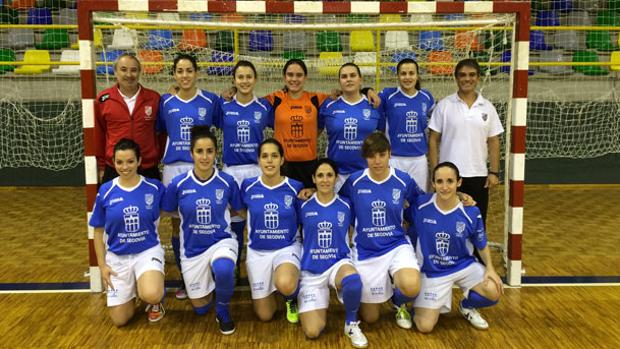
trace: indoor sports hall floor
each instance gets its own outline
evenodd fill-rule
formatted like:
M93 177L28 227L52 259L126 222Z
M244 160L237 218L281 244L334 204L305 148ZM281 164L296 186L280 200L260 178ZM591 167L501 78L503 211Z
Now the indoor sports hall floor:
M104 294L92 294L87 291L88 250L84 192L82 188L0 188L1 207L0 226L0 347L32 348L37 347L141 347L145 348L174 347L329 348L349 347L349 343L342 334L343 308L333 300L326 330L318 340L306 340L298 326L288 324L281 313L272 323L261 323L253 316L247 288L238 289L233 300L232 311L237 324L237 332L228 338L220 335L212 312L205 317L195 317L188 302L175 300L171 292L166 300L167 316L158 324L149 324L141 313L127 328L115 329L107 317ZM524 288L507 288L504 297L498 306L482 311L492 327L487 331L477 331L456 313L456 296L451 314L442 317L436 330L430 335L399 329L393 321L391 311L385 305L382 319L375 325L362 325L371 347L380 348L499 348L536 348L540 347L577 348L591 347L620 348L620 332L617 325L617 315L620 311L620 246L620 185L569 186L563 185L527 185L526 190L523 246ZM503 216L493 209L489 221L490 240L502 241ZM161 222L162 241L167 242L170 233L169 221ZM172 264L167 264L167 280L178 281L178 274ZM500 188L491 193L496 209L503 199ZM498 256L495 266L503 271L502 261Z

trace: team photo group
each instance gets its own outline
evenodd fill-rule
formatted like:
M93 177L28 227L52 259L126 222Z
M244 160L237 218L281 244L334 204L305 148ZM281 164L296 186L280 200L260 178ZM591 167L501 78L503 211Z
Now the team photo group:
M502 280L494 269L485 229L489 189L499 183L500 137L504 130L495 107L477 91L481 68L473 58L459 61L454 70L455 93L436 102L431 92L423 88L417 61L405 58L396 67L398 85L377 92L365 87L359 66L345 62L338 71L339 93L326 94L303 89L309 72L303 60L291 59L282 68L284 88L261 98L253 92L260 81L254 64L240 59L232 69L232 87L218 95L198 87L199 65L194 55L178 54L172 64L173 87L162 96L140 84L141 64L135 56L123 53L113 65L117 84L100 92L96 99L95 135L100 187L89 223L94 228L96 256L106 288L108 312L114 326L124 326L136 315L136 297L146 304L147 321L156 322L165 317L165 253L157 230L161 217L172 217L171 246L183 281L175 296L179 299L188 298L197 317L206 314L213 308L221 334L232 335L236 328L230 307L242 262L245 266L255 317L260 321L272 321L282 298L285 303L287 322L298 323L307 338L318 338L326 326L331 288L344 306L344 332L353 347L364 348L370 345L362 330L378 321L385 302L391 304L398 327L430 333L442 315L451 311L453 286L464 291L457 310L474 327L483 331L490 326L478 310L496 304L503 293ZM327 142L326 154L319 154L319 138L325 131ZM273 138L265 138L264 130L273 129Z

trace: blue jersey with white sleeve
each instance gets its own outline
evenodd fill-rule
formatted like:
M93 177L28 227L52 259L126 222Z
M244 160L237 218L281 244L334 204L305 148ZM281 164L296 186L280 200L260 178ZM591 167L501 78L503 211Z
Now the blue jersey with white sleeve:
M387 178L380 182L373 180L370 176L367 169L356 172L347 179L340 192L344 196L348 198L352 204L355 215L353 241L353 260L363 260L374 257L380 256L403 244L409 244L410 242L402 226L403 220L403 213L405 200L411 204L423 192L409 175L397 169L390 168L390 173Z
M230 208L238 210L243 208L238 187L233 177L214 168L214 173L208 180L204 181L199 180L192 171L179 175L173 179L166 191L162 204L162 210L171 212L178 211L181 219L181 255L188 258L196 256L202 253L219 241L228 238L237 238L231 229Z
M299 240L298 223L298 217L299 203L297 197L298 193L304 188L302 183L286 177L280 184L271 187L263 183L260 176L243 180L241 188L243 201L247 209L248 235L248 246L256 250L277 250L291 245Z
M300 217L302 226L303 245L301 263L301 270L316 274L322 274L340 260L350 257L350 252L348 234L349 227L353 220L354 216L351 210L351 205L346 199L336 195L330 203L322 204L315 195L301 205Z
M198 125L205 126L211 126L218 107L219 96L204 90L198 90L195 96L189 100L184 100L177 96L169 94L164 94L160 100L159 114L157 120L157 130L161 133L167 133L167 139L162 164L170 164L179 161L193 163L190 152L190 144L191 128Z
M165 190L163 184L155 179L146 178L141 176L139 183L130 189L120 186L117 178L102 184L97 195L89 223L92 227L99 228L103 227L107 238L105 241L109 252L119 255L137 254L155 246L160 243L157 229L160 216L160 205Z
M385 129L385 120L382 113L371 105L365 96L356 103L352 104L348 102L342 96L335 100L325 103L320 107L319 122L319 129L326 128L328 139L327 156L338 164L339 172L343 174L349 174L366 167L366 162L361 153L361 149L364 139L375 131Z
M475 206L463 206L461 202L452 210L445 212L438 208L436 204L436 194L426 194L418 199L414 207L414 233L417 237L416 254L422 270L429 277L440 277L460 271L476 261L473 255L474 248L483 249L487 244L487 239L485 229L479 209Z
M408 95L399 88L386 88L379 93L381 100L381 106L386 118L386 132L391 144L391 154L397 156L403 156L412 157L426 155L428 152L428 142L426 132L430 112L434 105L434 99L430 92L423 89L417 92L413 95Z
M258 159L258 149L260 144L263 140L263 132L266 127L273 128L274 119L272 106L265 98L255 98L247 104L241 104L235 97L230 101L221 100L219 113L214 120L214 125L222 130L223 136L223 163L228 166L252 164L256 164Z

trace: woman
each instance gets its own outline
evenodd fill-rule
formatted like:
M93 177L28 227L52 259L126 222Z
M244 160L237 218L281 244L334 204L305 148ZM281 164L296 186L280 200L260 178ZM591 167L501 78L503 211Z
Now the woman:
M217 105L218 97L212 93L205 90L201 90L196 87L198 76L198 65L195 57L187 54L178 54L173 62L173 77L177 85L176 94L164 94L160 101L159 114L157 120L157 128L159 133L167 135L166 146L162 161L163 165L163 185L168 186L173 178L178 175L186 173L192 169L193 163L190 152L190 131L193 126L202 125L211 126ZM171 240L176 262L180 271L179 232L180 220L176 217L172 217L172 236ZM184 299L188 298L181 279L181 287L176 293L176 299Z
M368 340L360 329L357 314L359 309L362 289L362 282L350 259L348 232L354 218L350 203L336 194L334 188L338 172L336 163L326 157L318 161L316 169L311 176L318 190L310 199L301 205L300 217L302 225L303 245L301 264L301 277L298 301L302 329L307 337L313 339L318 337L325 327L330 295L329 286L338 291L339 298L345 305L345 321L344 332L350 339L353 346L357 348L364 348L368 346Z
M305 63L299 59L291 59L286 62L283 69L284 89L272 93L266 97L274 108L274 138L284 146L284 157L286 161L285 171L287 176L302 182L305 188L310 188L314 186L312 180L312 172L316 166L319 130L317 126L319 109L328 96L327 94L304 91L304 86L308 72Z
M98 193L89 224L94 228L94 239L96 255L103 280L107 290L107 303L112 321L118 328L128 323L135 313L136 287L138 296L147 304L147 317L150 322L156 322L162 319L165 313L162 302L164 295L164 251L160 244L157 228L160 215L160 202L165 188L158 180L145 178L137 173L141 161L140 148L134 141L123 138L116 143L113 154L113 160L118 177L101 185ZM104 242L104 233L107 238Z
M167 188L162 205L163 210L169 212L178 212L182 220L181 233L181 264L187 292L195 312L199 315L205 315L212 305L213 293L215 289L216 317L221 333L227 336L235 332L235 324L228 310L234 287L234 271L238 253L238 244L234 233L231 229L230 210L238 210L243 208L237 184L231 176L221 172L214 166L217 152L217 141L207 126L195 126L191 131L190 151L194 164L193 170L175 177Z
M326 128L328 136L327 156L338 164L340 171L336 185L336 190L339 190L346 179L350 174L365 167L365 162L360 152L364 139L377 130L385 130L385 120L382 114L370 104L360 91L362 79L359 67L353 63L346 63L339 68L339 81L342 94L337 100L325 104L320 108L319 129Z
M276 290L285 297L287 306L287 320L293 324L299 321L296 302L298 287L301 248L297 214L299 206L296 197L303 186L300 182L287 178L280 173L284 162L284 151L279 142L271 138L262 142L259 147L259 163L261 170L261 176L244 180L241 189L243 200L248 212L241 212L248 217L248 245L246 263L254 310L260 320L267 321L272 319L277 308L274 292Z
M397 63L397 75L399 84L398 88L386 88L379 93L381 100L381 106L386 118L386 133L390 141L392 157L390 161L390 165L410 175L422 189L427 190L428 182L428 162L426 154L428 153L428 143L426 131L431 111L434 105L434 98L428 90L421 90L418 64L414 59L406 58Z
M390 144L386 136L381 132L375 132L364 140L361 152L367 163L367 169L355 172L349 176L340 193L349 199L352 204L355 217L353 241L353 262L360 275L363 285L360 312L363 321L373 323L379 319L381 304L390 299L397 310L396 321L398 326L407 329L412 327L411 317L406 308L406 303L410 301L419 293L419 268L412 245L403 227L403 211L405 206L424 193L407 174L389 166L390 152Z
M480 210L474 206L464 207L457 196L457 191L462 182L458 169L453 163L444 162L437 165L433 172L432 183L435 193L421 196L412 207L414 214L414 224L412 228L417 236L416 252L422 263L421 291L414 303L415 311L414 320L419 332L430 333L436 324L441 313L447 313L451 310L452 294L452 287L457 284L463 291L466 297L460 302L459 311L476 329L488 329L488 324L476 309L491 306L497 303L503 291L502 281L494 269ZM478 262L472 253L474 247L478 250L484 265Z
M240 187L244 179L260 176L260 169L258 165L259 144L263 141L264 130L268 127L273 128L273 109L267 100L254 96L254 89L258 78L256 69L250 61L239 60L233 70L233 82L236 92L231 101L219 99L219 110L214 121L215 126L222 130L223 150L223 160L224 166L222 171L232 176ZM245 222L241 216L234 216L232 220L232 228L236 235L241 249L243 248L243 233Z

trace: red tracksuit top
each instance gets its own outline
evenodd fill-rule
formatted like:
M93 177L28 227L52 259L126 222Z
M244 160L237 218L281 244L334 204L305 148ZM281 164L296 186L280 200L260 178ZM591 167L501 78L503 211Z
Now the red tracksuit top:
M144 169L156 166L161 158L161 154L155 127L159 104L160 96L157 92L140 86L135 106L132 115L129 111L117 84L99 93L95 102L95 121L94 136L97 161L100 170L106 165L115 168L112 160L114 145L122 138L128 138L134 140L140 147L142 162L140 167Z

